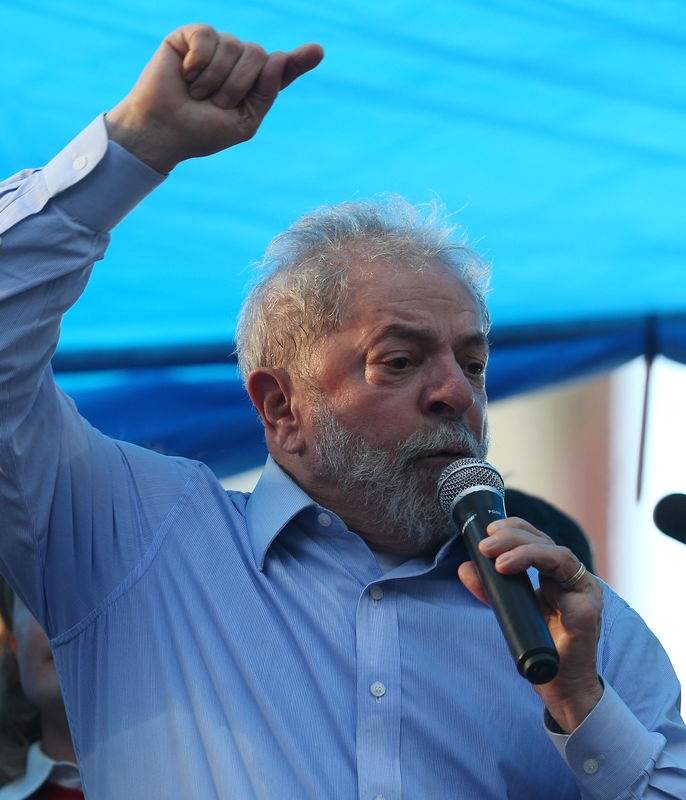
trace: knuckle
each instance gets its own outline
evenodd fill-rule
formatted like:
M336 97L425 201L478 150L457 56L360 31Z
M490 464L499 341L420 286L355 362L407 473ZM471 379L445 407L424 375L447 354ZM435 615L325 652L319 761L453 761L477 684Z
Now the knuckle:
M581 561L567 546L563 545L558 545L553 542L553 543L559 550L562 556L567 560L576 563Z
M252 42L247 42L243 44L246 52L250 54L253 58L261 60L266 61L268 57L266 50L260 45L256 43Z
M217 32L213 27L205 24L200 24L196 25L188 26L189 35L188 37L189 41L198 40L201 44L205 44L216 39L217 37Z
M222 53L232 57L237 58L243 50L245 46L241 41L231 34L220 34L217 46Z

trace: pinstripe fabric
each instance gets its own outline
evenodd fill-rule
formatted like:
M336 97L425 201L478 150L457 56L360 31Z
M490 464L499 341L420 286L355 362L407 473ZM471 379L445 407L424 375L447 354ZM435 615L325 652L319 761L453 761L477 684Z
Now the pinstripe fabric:
M416 800L420 798L579 798L684 797L685 734L677 710L679 687L665 653L636 614L608 589L598 663L607 689L599 706L570 738L547 732L538 695L517 674L490 611L470 596L454 576L464 554L460 541L450 541L432 560L413 559L383 574L369 548L334 515L315 504L270 460L254 494L226 493L209 470L199 463L168 457L104 437L81 418L71 402L55 386L48 366L63 311L79 296L93 261L101 257L109 239L104 232L158 181L116 148L103 148L101 124L96 123L43 172L19 177L0 189L0 296L2 303L0 338L0 516L0 565L51 638L88 797L95 800L177 798ZM85 180L71 174L77 153L97 163ZM50 203L51 185L66 191Z

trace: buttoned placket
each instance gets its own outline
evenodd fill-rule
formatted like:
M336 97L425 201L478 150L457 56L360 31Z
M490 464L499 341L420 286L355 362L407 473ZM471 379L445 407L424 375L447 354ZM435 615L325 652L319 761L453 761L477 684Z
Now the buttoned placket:
M408 562L392 571L393 576L381 576L374 557L359 538L340 534L341 523L325 509L317 507L315 521L320 533L326 535L319 539L320 545L337 553L337 557L363 587L359 596L355 615L357 717L356 753L359 800L402 800L402 782L400 764L400 735L402 700L402 675L400 653L400 630L398 606L406 579L418 577L431 571L441 556L431 560Z
M359 598L356 617L357 657L357 744L358 794L360 800L401 800L400 749L401 676L397 594L394 588L394 580L367 586Z

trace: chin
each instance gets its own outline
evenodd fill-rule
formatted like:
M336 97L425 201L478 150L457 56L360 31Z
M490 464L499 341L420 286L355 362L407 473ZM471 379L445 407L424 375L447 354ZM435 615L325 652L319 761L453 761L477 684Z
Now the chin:
M425 553L432 553L438 551L454 535L455 531L451 530L442 529L440 530L429 530L419 531L415 530L407 532L405 541L410 547L414 554L419 555Z

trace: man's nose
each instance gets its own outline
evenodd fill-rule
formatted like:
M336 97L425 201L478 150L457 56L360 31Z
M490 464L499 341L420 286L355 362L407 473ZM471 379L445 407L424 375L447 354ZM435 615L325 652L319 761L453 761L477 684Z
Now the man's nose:
M459 419L475 402L475 392L474 387L459 364L453 359L446 359L437 364L430 382L426 389L423 402L424 408L424 413L449 419Z

